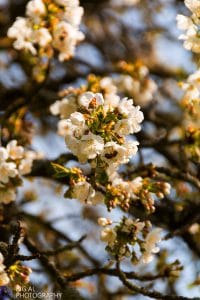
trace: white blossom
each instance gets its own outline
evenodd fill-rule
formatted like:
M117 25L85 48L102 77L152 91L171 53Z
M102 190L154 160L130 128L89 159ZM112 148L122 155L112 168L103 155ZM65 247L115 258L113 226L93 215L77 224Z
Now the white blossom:
M115 83L118 87L119 91L129 95L129 96L133 98L135 103L138 104L143 107L149 104L153 98L154 95L157 90L157 86L155 82L150 78L148 76L149 72L147 67L145 66L141 66L137 72L137 76L133 78L132 76L128 75L121 75L115 79L114 80Z
M125 98L123 99L122 99L118 106L118 109L121 114L127 116L129 116L132 112L134 110L133 101L132 99Z
M0 182L4 183L8 183L10 178L13 178L17 176L18 174L18 172L16 168L16 164L13 162L3 162L1 163L0 164Z
M116 94L117 92L117 88L113 83L113 82L112 78L108 77L103 77L100 81L100 86L102 90L103 88L105 95L105 99L106 97L106 95L109 94Z
M66 7L63 18L68 22L74 26L78 26L80 24L83 14L84 11L82 7L78 6L66 6Z
M8 37L14 39L15 39L14 46L17 50L22 50L24 49L29 51L34 55L36 55L37 52L32 42L32 35L33 31L30 24L29 20L25 19L27 18L18 17L12 26L12 27L9 28L8 33Z
M79 0L55 0L55 1L58 5L65 6L70 6L71 7L80 5L79 4Z
M79 105L83 106L87 108L88 108L90 103L92 102L90 101L94 101L96 105L97 106L102 105L104 104L104 100L102 94L98 93L95 94L91 92L87 92L85 93L79 97Z
M117 167L121 164L127 163L129 160L131 156L136 154L138 147L137 149L138 142L136 141L128 141L123 145L119 145L118 143L114 142L109 142L105 144L104 149L101 155L101 159L107 163L109 167L108 166L108 170L109 174L110 174L115 171Z
M140 177L136 177L134 180L130 181L126 181L121 178L118 174L119 173L115 173L111 176L110 177L111 182L112 180L112 185L114 186L123 188L127 193L127 196L130 198L137 198L136 195L136 194L142 187L142 178Z
M119 120L116 124L115 127L115 131L118 135L122 136L126 136L134 132L134 127L132 125L133 123L131 119L121 119L123 120Z
M11 202L15 201L16 197L16 192L14 188L4 189L6 188L0 188L0 202L5 204L9 204Z
M102 203L104 197L102 193L94 190L92 186L86 181L82 181L84 182L79 182L74 185L72 191L72 197L75 198L81 202L91 205L103 204Z
M115 109L118 105L120 101L120 97L118 95L114 94L106 94L105 97L104 105L104 109L105 111L109 109L111 110Z
M158 88L157 85L153 80L149 78L145 83L143 87L142 85L141 88L138 94L134 96L136 100L136 103L140 104L142 107L150 103L154 96L154 95Z
M161 241L161 237L160 234L162 230L158 228L157 228L148 233L148 234L145 240L144 245L144 253L143 253L141 258L141 262L146 264L147 263L151 262L153 259L153 254L158 253L160 249L159 248L156 244L160 242Z
M65 137L65 141L67 146L70 151L71 149L71 152L79 158L78 155L79 155L80 147L80 141L78 139L71 135L66 135Z
M190 75L185 82L181 82L180 85L184 92L182 99L182 104L185 109L185 111L184 124L186 128L193 126L197 128L200 126L200 121L199 123L200 117L200 72L198 69L197 71ZM199 152L199 147L196 147L195 151L198 158Z
M84 36L77 28L68 23L64 21L62 21L58 23L58 25L54 28L53 35L53 47L59 51L59 55L58 56L60 61L63 61L70 58L74 53L76 44L82 40L83 40Z
M73 153L73 154L77 155L80 149L76 148L84 144L86 143L82 142L82 139L85 140L84 133L86 129L85 122L85 120L82 114L78 112L72 113L70 119L65 119L60 121L58 125L58 130L60 135L65 135L65 139L66 143L69 148ZM91 139L93 138L88 138Z
M98 223L99 225L104 227L108 225L111 225L112 223L113 222L109 219L101 217L102 218L98 218Z
M60 105L61 101L58 100L52 104L49 109L50 109L51 114L55 115L59 115L61 113L60 110Z
M60 102L58 99L55 103L50 106L50 112L54 115L60 115L61 118L69 118L72 113L76 111L77 107L77 105L75 99L73 99L63 98Z
M200 99L200 70L198 70L192 74L188 77L186 82L182 83L181 82L181 87L185 92L183 98L184 101L188 101L190 102L194 101L198 99Z
M3 148L5 147L0 147L0 162L7 160L9 156L8 153L7 149Z
M131 182L132 189L135 194L142 186L142 181L143 181L142 177L138 176L139 177L134 178Z
M190 28L190 27L194 25L193 24L192 20L189 17L182 15L178 14L176 18L177 22L177 25L180 30L186 30Z
M139 106L135 106L131 109L131 113L129 114L127 119L125 119L119 120L115 126L115 130L120 136L124 136L135 133L141 130L141 128L140 124L143 120L144 118L143 114L140 110L140 108Z
M16 140L12 140L12 141L8 143L6 149L7 147L8 154L10 158L14 160L19 159L21 159L23 156L24 152L24 148L22 146L18 146Z
M117 89L116 85L114 85L112 78L108 77L104 77L99 81L100 89L102 90L104 97L104 108L105 110L109 109L111 110L117 107L119 103L120 99L120 98L117 94Z
M79 6L79 1L54 1L55 8L52 13L51 5L45 5L44 0L32 0L27 3L26 10L26 18L18 17L8 31L8 37L14 39L14 48L18 50L28 50L33 55L37 55L42 47L46 52L47 56L52 55L45 49L48 45L52 50L57 50L59 60L63 61L68 59L74 55L76 44L83 40L84 36L82 32L80 32L78 28L83 14L83 8Z
M63 120L60 121L63 121L63 124L65 127L66 137L66 138L69 137L69 138L72 137L72 138L74 137L78 139L77 142L81 140L80 139L83 135L86 128L85 123L83 118L81 122L80 121L78 126L77 124L78 122L77 118L70 117L70 118L71 119ZM64 121L65 121L65 126L64 123ZM71 117L73 115L72 113Z
M32 164L34 159L39 157L34 151L26 150L21 146L18 145L16 140L11 140L6 147L0 147L0 201L6 204L10 203L10 202L15 200L16 196L16 191L17 187L21 185L21 179L20 175L25 175L31 172Z
M198 0L186 0L184 1L186 6L190 11L194 13L198 16L200 16L200 1Z
M116 79L115 80L116 84L119 84L120 89L121 89L130 93L132 93L133 89L138 91L139 89L139 82L135 80L129 75L121 75Z
M29 1L26 7L26 15L32 18L37 18L46 14L46 9L44 4L42 0L31 0L33 1Z
M40 29L33 31L33 36L32 38L34 43L35 43L42 47L46 47L52 40L52 37L47 28L40 28Z
M81 163L85 163L88 159L93 159L99 154L103 151L104 147L104 140L100 136L90 133L87 135L83 135L80 141L79 147L79 152L78 156L79 160Z
M143 222L138 221L140 220L134 220L129 218L128 217L125 221L123 226L122 229L123 232L130 233L133 229L134 227L135 235L136 235L142 231L145 226L145 223Z
M199 16L200 18L200 2L197 0L185 0L185 4L192 13L191 17L187 17L183 15L177 15L177 25L180 30L184 30L186 34L181 34L178 39L184 40L184 47L188 50L190 50L196 53L200 53L200 44L199 31L200 21Z
M78 112L75 112L71 114L70 118L72 122L72 124L79 126L84 126L85 124L85 119L83 115L84 114L82 114Z
M184 40L184 45L185 49L190 50L196 53L200 53L200 44L199 37L197 35L197 29L194 27L190 27L187 31L187 33L185 34L180 35L179 39Z
M109 227L104 228L101 232L101 239L102 241L108 243L111 247L114 243L117 235L114 229Z
M171 189L171 185L169 183L165 182L164 185L164 190L163 191L165 195L171 194L170 193Z
M64 137L68 135L69 134L69 130L71 130L69 126L69 124L68 120L64 119L62 121L61 119L58 123L58 127L57 125L58 129L58 133L60 136L64 136Z
M79 182L74 185L72 193L72 197L82 202L86 202L91 190L91 186L88 182L84 181L85 182Z
M189 227L188 231L193 235L198 233L200 228L200 225L198 223L194 223Z
M129 158L133 156L137 153L138 149L139 142L137 141L133 141L129 140L125 142L126 155L125 156L129 156ZM129 161L128 157L126 159L125 157L125 162L128 162Z
M24 158L26 159L22 159L20 162L19 167L19 174L21 175L25 175L30 173L32 168L33 162L33 160L29 158Z
M134 225L136 229L135 229L138 233L142 232L143 228L145 227L145 223L144 222L140 222L138 218L134 223Z

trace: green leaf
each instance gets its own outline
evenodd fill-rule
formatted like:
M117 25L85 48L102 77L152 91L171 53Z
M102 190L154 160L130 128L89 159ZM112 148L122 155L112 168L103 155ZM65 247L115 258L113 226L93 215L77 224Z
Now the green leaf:
M63 166L56 163L52 163L51 161L51 166L52 166L55 172L55 177L58 178L68 177L70 172L69 173L69 169Z

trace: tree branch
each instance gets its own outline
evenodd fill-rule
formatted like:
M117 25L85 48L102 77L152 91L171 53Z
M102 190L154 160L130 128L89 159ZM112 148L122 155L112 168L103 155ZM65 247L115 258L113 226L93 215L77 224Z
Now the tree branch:
M73 274L70 274L64 277L69 281L72 282L72 281L76 281L83 278L91 276L96 275L102 274L117 277L119 277L119 274L117 269L98 268L94 268L96 269L89 269L85 271ZM166 272L154 275L149 274L139 275L135 272L124 272L124 273L128 279L133 279L141 281L152 281L157 279L162 278L168 277L169 274Z
M149 291L147 288L138 286L134 284L127 280L127 278L124 272L123 273L120 269L119 261L117 264L117 267L119 278L121 281L127 288L135 293L141 294L145 296L147 296L151 298L163 300L187 300L191 299L195 300L199 300L199 298L189 298L181 296L171 295L164 295L161 293L157 291L153 290Z

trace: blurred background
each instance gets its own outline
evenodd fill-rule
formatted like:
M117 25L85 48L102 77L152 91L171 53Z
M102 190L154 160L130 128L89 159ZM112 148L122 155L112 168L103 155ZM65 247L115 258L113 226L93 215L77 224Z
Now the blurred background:
M145 116L143 130L137 137L142 144L139 154L132 160L130 165L137 167L142 161L144 165L153 162L162 166L169 165L169 160L175 164L180 164L179 150L173 147L160 150L150 145L151 138L162 138L167 134L177 136L185 127L185 121L183 111L180 105L180 100L183 94L177 82L186 79L188 75L196 70L197 58L183 48L182 43L178 39L180 33L176 25L176 15L181 13L188 14L183 2L179 0L147 0L135 1L134 5L121 5L121 0L101 1L80 1L85 10L81 29L85 35L85 40L77 47L75 56L67 62L61 63L55 59L51 62L50 71L47 79L34 96L29 94L30 83L32 82L30 68L23 56L12 48L12 42L6 37L7 31L17 16L24 16L26 1L16 0L0 0L0 112L3 116L8 108L13 110L13 115L6 120L7 124L1 128L2 142L15 137L25 145L31 144L31 148L41 153L41 157L48 160L54 160L67 151L64 139L57 134L57 125L58 119L50 114L49 106L59 98L58 93L70 86L77 87L87 82L88 75L117 77L123 70L119 64L124 61L131 64L140 64L145 66L149 72L147 78L138 94L134 97L135 103L141 105ZM20 210L28 225L30 235L41 246L47 247L49 245L55 247L65 239L56 237L44 226L38 222L37 217L50 224L70 239L75 240L86 234L88 238L81 243L92 257L103 264L108 264L110 259L105 250L105 246L99 239L100 230L96 221L99 216L111 216L102 205L94 207L81 205L78 201L64 198L65 187L50 179L41 172L41 176L35 176L33 171L32 177L27 179L18 194L18 203ZM144 285L154 288L162 292L175 293L187 296L200 297L200 287L192 283L199 277L200 265L198 258L200 254L199 239L194 247L180 236L161 242L161 251L157 258L146 267L142 266L134 267L127 263L124 268L129 271L152 272L158 267L160 260L166 259L169 264L178 258L184 268L179 279L168 280L162 279ZM137 295L131 296L121 288L121 284L117 278L99 277L95 276L73 283L87 299L98 300L109 299L144 299L144 296ZM92 261L83 255L79 250L60 254L56 262L63 272L79 270L92 265ZM42 289L52 286L39 263L35 261L27 263L32 267L31 283ZM162 210L169 209L170 205L180 205L187 200L174 189L168 202L160 204ZM148 103L142 104L140 98L141 94L146 96L146 85L150 82L154 81L156 86L153 90ZM30 105L19 110L17 105L23 98L30 97ZM111 211L112 219L118 221L121 216L120 210ZM64 161L68 167L77 163L71 161ZM168 232L169 219L162 235ZM28 253L26 247L22 245L22 252ZM159 220L156 225L162 225ZM39 72L36 68L35 73Z

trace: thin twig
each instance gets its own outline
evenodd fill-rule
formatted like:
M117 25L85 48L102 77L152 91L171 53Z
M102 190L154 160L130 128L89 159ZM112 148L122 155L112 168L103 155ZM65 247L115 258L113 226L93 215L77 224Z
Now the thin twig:
M19 212L20 216L27 218L32 221L38 223L44 228L47 230L54 232L57 237L71 243L74 242L68 236L52 226L50 222L43 220L37 216L32 215L26 212ZM80 244L77 247L82 254L95 266L98 267L100 264L98 260L88 253L84 247Z
M83 236L77 241L73 242L69 244L59 248L55 250L41 251L35 254L30 256L20 255L15 256L16 261L17 260L24 261L30 260L37 259L41 257L41 255L50 256L54 256L61 253L65 251L68 251L73 249L79 246L79 245L86 237L87 236Z

